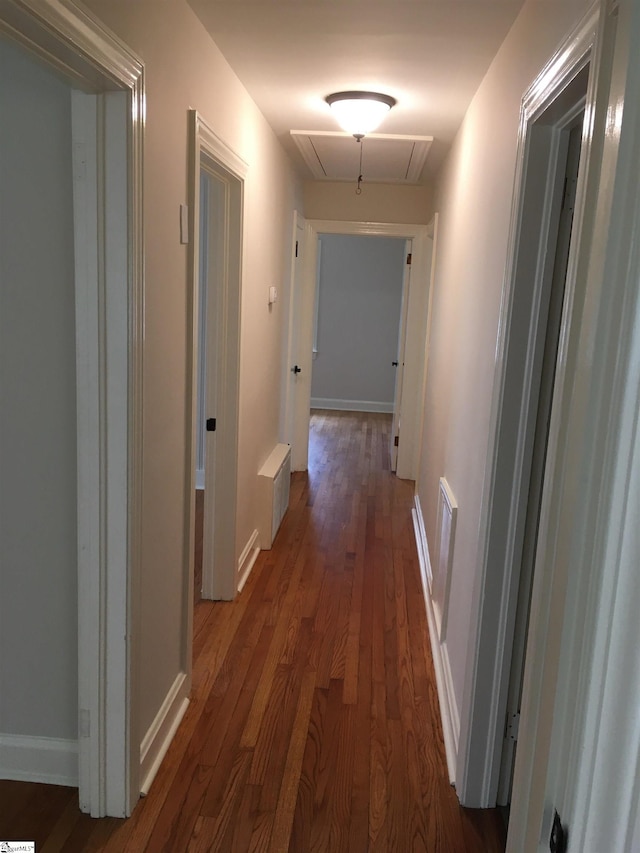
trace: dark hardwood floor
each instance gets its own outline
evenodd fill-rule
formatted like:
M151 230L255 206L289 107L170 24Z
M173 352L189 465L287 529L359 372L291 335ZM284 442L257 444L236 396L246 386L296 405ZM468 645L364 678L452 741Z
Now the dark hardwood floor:
M36 839L38 853L61 851L270 851L274 853L361 853L365 851L451 853L503 853L505 832L498 811L463 810L448 782L436 690L410 513L414 483L398 480L389 470L389 415L313 412L309 473L293 475L290 508L271 551L262 552L242 593L234 603L199 602L195 615L193 693L190 706L149 793L129 820L94 820L78 813L76 793L68 789L0 781L0 839Z
M194 545L194 606L197 606L201 599L202 585L203 536L204 510L204 490L200 489L196 489L195 496Z

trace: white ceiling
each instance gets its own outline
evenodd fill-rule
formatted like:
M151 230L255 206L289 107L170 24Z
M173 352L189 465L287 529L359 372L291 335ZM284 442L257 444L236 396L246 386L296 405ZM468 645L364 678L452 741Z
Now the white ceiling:
M357 89L378 91L394 96L398 101L376 133L388 136L433 137L422 174L416 182L423 182L438 169L475 91L524 2L521 0L292 0L188 0L306 179L323 179L311 171L290 132L337 131L337 125L324 99L331 92ZM334 151L330 151L331 137L321 137L326 160L333 165L324 179L341 180L352 168L353 147L336 135ZM389 177L380 156L375 179L397 182L398 162L403 156L388 139ZM366 181L367 138L363 150L363 173Z

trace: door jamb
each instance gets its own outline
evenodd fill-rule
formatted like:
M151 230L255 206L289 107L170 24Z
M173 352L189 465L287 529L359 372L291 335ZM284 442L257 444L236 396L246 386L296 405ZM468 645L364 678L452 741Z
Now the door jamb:
M187 410L189 418L186 436L185 513L185 610L182 666L190 686L192 667L196 436L198 386L199 260L199 210L201 165L209 161L213 175L220 169L220 178L229 184L224 240L225 246L224 270L218 296L220 318L216 343L216 369L218 373L216 410L224 415L216 415L216 511L215 572L207 571L203 554L203 597L230 600L234 598L239 583L236 550L237 477L238 457L240 326L244 181L248 170L247 165L211 128L197 110L189 110L190 159L189 164L189 182L191 202L189 206L189 231L192 236L189 257L188 283L189 295L189 329L187 377Z
M426 332L423 344L424 354L424 359L419 398L420 402L420 408L418 432L418 453L416 461L416 491L418 486L424 450L423 443L425 416L426 395L428 363L430 345L432 310L436 277L436 268L438 244L438 230L439 214L436 210L427 226L426 236L427 262L427 268L429 272L429 289L427 305L427 323Z
M583 288L581 326L566 344L566 357L574 364L570 400L561 415L555 477L542 509L543 549L539 562L544 571L536 580L532 604L532 647L538 654L526 666L522 719L527 731L526 750L519 749L516 759L515 788L507 850L532 849L540 841L547 842L554 805L570 824L570 845L580 850L631 850L638 837L638 786L640 762L637 710L640 693L640 671L637 653L637 610L639 598L637 521L640 492L638 471L640 314L638 233L640 202L637 165L640 148L640 70L636 60L640 38L640 8L633 2L603 2L598 39L598 89L601 100L595 117L600 168L591 186L593 226L589 250L578 261Z
M521 310L515 285L523 213L525 169L529 147L529 135L536 120L555 101L564 87L591 61L574 230L579 235L587 227L592 142L598 68L593 55L600 11L596 3L538 76L522 100L507 266L503 288L490 431L494 439L488 450L481 530L486 532L479 551L480 563L476 576L472 612L477 614L477 622L470 630L455 781L460 801L467 806L488 807L495 805L499 773L519 576L514 565L522 522L521 494L530 435L528 429L537 311L529 309L525 357L520 368L511 355L510 333L515 312ZM575 259L567 273L565 305L569 305L562 322L561 341L567 337L576 270ZM514 395L506 393L507 385L520 390L514 406ZM566 363L558 373L557 385L560 389ZM553 454L550 435L549 458ZM592 172L599 171L596 161Z

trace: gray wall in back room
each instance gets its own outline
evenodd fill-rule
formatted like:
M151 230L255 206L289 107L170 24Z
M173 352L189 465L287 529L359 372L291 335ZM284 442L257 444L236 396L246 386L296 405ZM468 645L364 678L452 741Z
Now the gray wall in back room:
M18 48L0 41L0 344L0 736L77 739L77 589L75 317L71 121L71 88Z
M379 411L393 411L395 372L392 362L396 359L401 305L405 249L405 239L343 235L321 235L320 242L319 287L317 330L317 354L313 363L312 390L312 406Z

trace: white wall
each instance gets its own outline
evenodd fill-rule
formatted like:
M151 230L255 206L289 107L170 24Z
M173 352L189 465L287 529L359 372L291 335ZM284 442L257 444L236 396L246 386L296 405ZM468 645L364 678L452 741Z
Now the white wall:
M311 406L332 406L348 408L355 404L359 410L393 411L396 369L391 364L397 357L397 350L405 255L405 240L393 238L325 234L320 237L319 289L317 339L317 355L313 363Z
M183 574L183 553L185 538L185 464L187 324L187 247L179 243L179 205L187 201L187 109L197 109L214 132L248 163L244 202L245 222L241 314L239 477L236 551L239 556L257 526L256 481L258 470L278 440L284 297L269 311L268 287L275 284L284 296L289 282L292 210L302 207L302 194L285 153L270 128L185 0L161 3L150 0L91 0L86 4L144 60L147 93L145 143L145 242L146 288L145 312L143 505L141 592L140 735L145 734L180 670L185 613Z
M363 185L361 196L355 194L355 183L310 181L304 183L304 215L308 219L379 222L405 224L429 224L433 213L433 189L431 185L413 186L367 183Z
M435 208L440 215L425 402L422 464L417 488L432 553L435 534L438 477L446 476L459 505L446 644L443 651L450 665L456 704L460 710L468 662L469 628L473 624L472 595L480 564L479 532L489 433L489 418L494 378L497 335L513 190L520 104L523 95L565 35L572 29L589 5L583 0L570 0L561 4L528 0L494 60L469 109L438 180Z
M76 447L73 207L71 157L71 104L69 87L13 45L0 40L0 318L0 734L77 740L77 656Z

